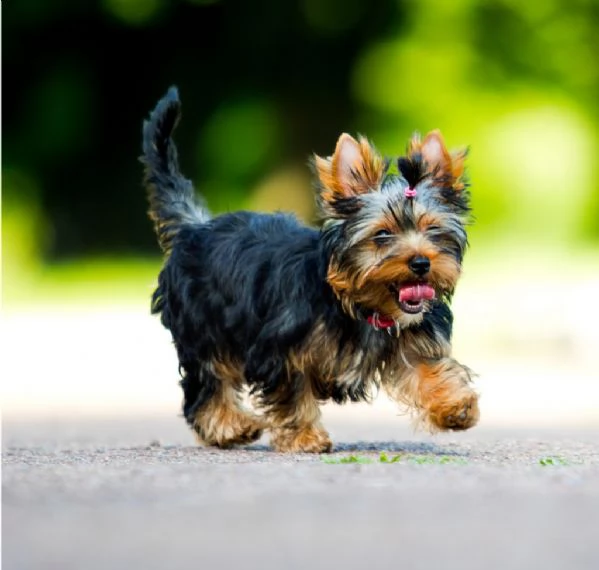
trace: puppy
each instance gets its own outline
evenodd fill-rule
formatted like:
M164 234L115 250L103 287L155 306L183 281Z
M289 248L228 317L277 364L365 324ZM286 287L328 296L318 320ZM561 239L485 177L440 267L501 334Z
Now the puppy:
M152 300L152 309L172 335L179 359L184 416L202 444L225 448L254 441L268 428L274 449L283 452L327 452L333 445L320 420L319 403L329 400L339 402L367 400L379 385L396 401L415 410L419 419L434 430L462 430L474 426L480 414L469 370L451 357L452 314L448 305L459 277L467 240L466 226L469 219L469 196L464 179L465 150L449 153L438 130L410 141L406 155L393 161L383 159L367 139L341 134L332 157L312 159L322 224L319 230L304 226L291 214L266 214L241 211L212 217L180 170L172 134L181 114L177 89L172 87L143 125L143 160L150 214L165 259ZM241 394L246 386L259 413L243 408Z

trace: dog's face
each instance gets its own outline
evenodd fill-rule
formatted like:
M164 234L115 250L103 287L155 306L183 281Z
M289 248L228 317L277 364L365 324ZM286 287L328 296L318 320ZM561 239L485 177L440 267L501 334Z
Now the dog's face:
M359 306L391 318L402 328L421 320L434 298L451 295L461 272L461 263L467 243L465 223L468 212L468 196L462 180L466 151L448 153L439 131L432 131L422 141L416 135L410 143L407 156L398 160L399 174L389 174L389 162L384 161L366 139L361 138L357 141L345 133L340 137L333 156L327 158L315 157L314 165L319 181L319 203L324 220L323 232L332 252L328 273L328 281L345 308L353 316Z

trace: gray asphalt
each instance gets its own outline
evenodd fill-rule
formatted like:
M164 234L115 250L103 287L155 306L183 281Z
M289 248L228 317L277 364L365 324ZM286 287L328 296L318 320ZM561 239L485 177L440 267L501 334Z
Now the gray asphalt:
M599 569L599 429L568 431L474 429L467 433L431 437L413 433L406 424L329 424L337 448L331 456L283 455L272 452L265 441L243 449L227 451L197 448L179 417L53 421L5 421L3 425L3 569L160 569L221 568L270 569L339 568L474 569ZM395 463L381 463L381 452ZM340 463L353 456L358 463Z

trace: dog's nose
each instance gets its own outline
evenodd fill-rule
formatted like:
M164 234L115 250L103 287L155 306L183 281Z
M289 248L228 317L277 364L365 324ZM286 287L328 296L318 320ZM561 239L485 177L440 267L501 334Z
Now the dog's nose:
M426 274L430 269L430 260L426 257L418 255L412 258L408 261L408 265L411 271L417 275L422 276Z

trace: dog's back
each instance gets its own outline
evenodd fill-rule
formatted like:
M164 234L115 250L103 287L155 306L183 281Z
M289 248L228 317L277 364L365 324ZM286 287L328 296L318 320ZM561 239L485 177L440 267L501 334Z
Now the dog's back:
M272 321L280 322L283 316L287 321L287 326L300 320L313 320L315 312L325 296L324 276L326 261L320 251L317 231L303 226L291 215L236 212L216 217L205 223L187 224L173 237L171 250L159 278L159 285L153 297L152 312L161 314L163 323L173 334L175 342L192 335L202 353L224 346L234 350L235 357L245 359L246 353Z

